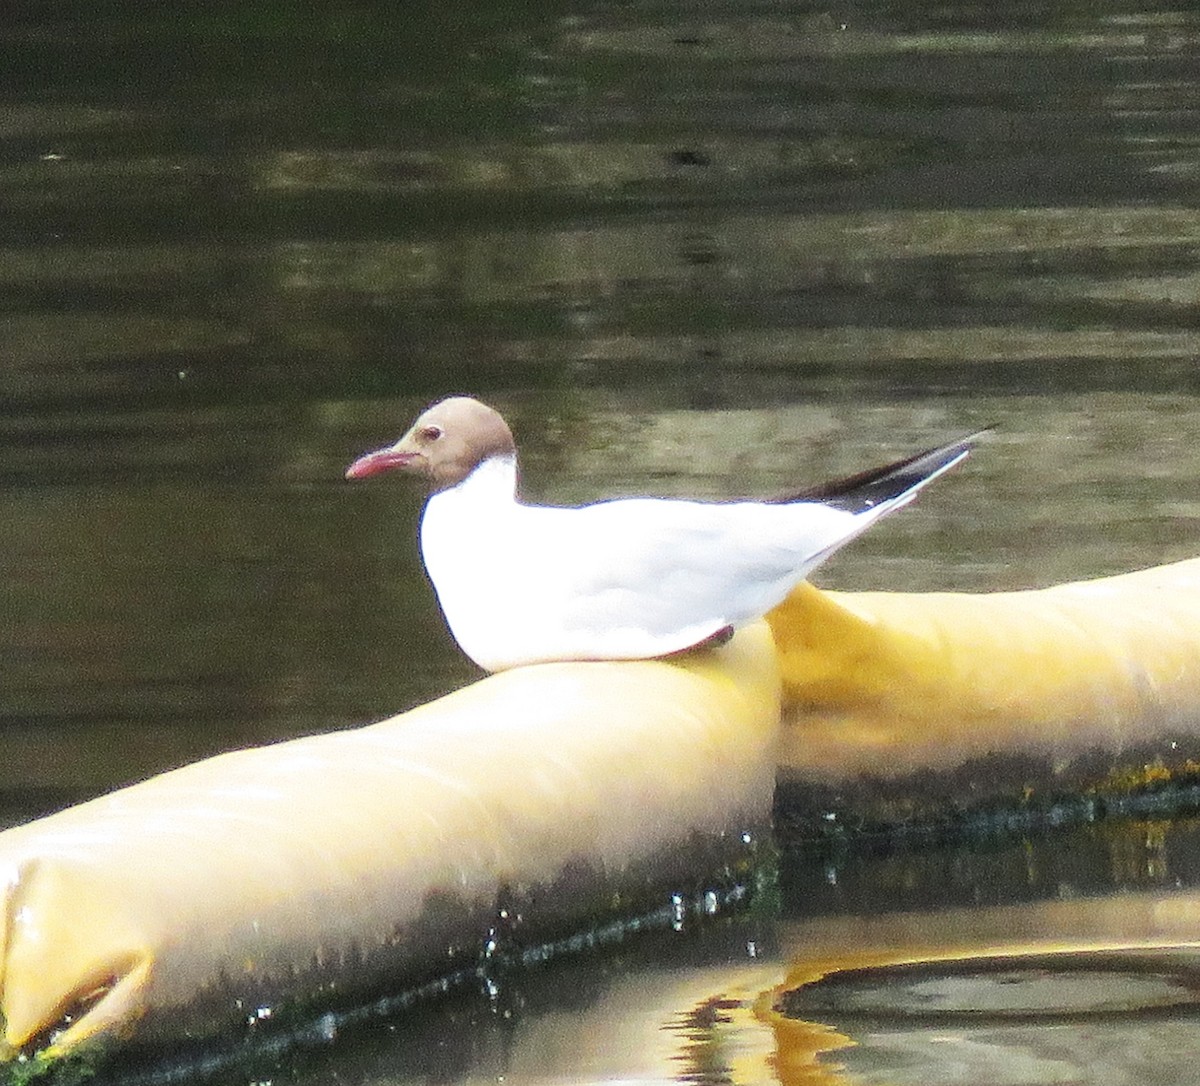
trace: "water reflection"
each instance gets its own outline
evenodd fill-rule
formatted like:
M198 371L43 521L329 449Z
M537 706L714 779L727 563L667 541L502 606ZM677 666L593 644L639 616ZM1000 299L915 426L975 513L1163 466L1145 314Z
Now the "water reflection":
M934 830L905 837L882 835L820 843L799 839L789 843L789 831L780 831L785 846L780 867L784 897L798 915L815 916L845 912L881 913L952 905L989 907L1005 902L1082 898L1121 889L1168 890L1200 884L1200 823L1194 817L1178 816L1171 821L1123 818L1035 833L973 832L938 836Z
M774 1002L781 1066L798 1065L804 1072L790 1082L858 1083L883 1077L890 1082L1119 1082L1152 1064L1156 1083L1190 1082L1200 971L1200 947L1195 940L1200 904L1193 892L1166 896L1132 895L1077 901L857 919L852 932L844 921L815 920L794 925L785 936L794 950L790 975Z
M1124 883L1118 870L1092 886L1031 889L1018 869L980 872L989 897L965 903L937 869L913 866L906 879L889 878L882 864L876 872L895 897L891 909L868 897L848 899L840 908L805 895L817 882L786 887L782 916L740 913L696 922L675 933L606 947L604 952L554 960L535 971L502 972L476 990L456 991L443 1001L340 1029L285 1055L266 1053L202 1080L222 1084L265 1079L294 1084L344 1079L368 1083L600 1082L618 1080L750 1086L886 1082L993 1082L1121 1081L1150 1059L1162 1084L1191 1082L1200 974L1199 899L1194 881L1172 890L1137 890L1145 874ZM1051 871L1079 839L1069 833L1007 842L1035 866ZM962 842L943 848L950 863L969 864L980 843Z

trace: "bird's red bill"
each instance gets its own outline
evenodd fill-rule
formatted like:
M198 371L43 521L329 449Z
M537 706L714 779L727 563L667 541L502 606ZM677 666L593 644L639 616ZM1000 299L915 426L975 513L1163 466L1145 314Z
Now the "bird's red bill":
M402 470L412 463L415 458L415 453L397 451L393 448L385 448L365 454L357 459L346 469L345 478L351 480L366 478L390 470Z

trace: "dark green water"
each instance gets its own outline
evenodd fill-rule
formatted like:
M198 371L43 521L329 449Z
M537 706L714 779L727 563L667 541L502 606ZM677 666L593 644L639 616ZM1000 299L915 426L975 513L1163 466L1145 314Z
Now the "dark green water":
M340 473L356 454L393 438L425 402L455 390L487 397L514 420L530 494L564 502L615 493L754 494L851 471L990 422L1000 428L968 466L829 564L817 581L842 588L1009 588L1125 570L1200 553L1200 338L1200 19L1185 4L863 3L668 3L495 5L210 3L143 10L113 2L8 5L0 28L0 815L10 823L219 750L378 719L460 685L476 674L446 635L415 553L419 495L401 485L348 486ZM573 1067L567 1048L506 1081L561 1078ZM435 1076L438 1081L504 1074L500 1056ZM993 871L981 892L1001 901L1006 883ZM1082 880L1097 894L1108 885L1098 865ZM805 886L786 883L791 908L804 908Z

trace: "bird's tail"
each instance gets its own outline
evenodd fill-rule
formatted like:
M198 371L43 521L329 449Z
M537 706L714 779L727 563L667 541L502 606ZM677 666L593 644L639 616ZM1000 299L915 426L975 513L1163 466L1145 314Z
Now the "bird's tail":
M817 502L853 515L852 527L814 555L807 567L811 571L847 543L859 536L876 521L910 502L924 486L950 469L968 456L978 438L991 430L987 428L910 457L839 480L822 484L777 500L792 502Z
M792 502L815 501L855 514L865 513L886 505L889 511L912 499L921 488L966 458L979 438L990 431L989 427L945 444L878 468L869 470L838 480L827 482L773 499L777 502Z

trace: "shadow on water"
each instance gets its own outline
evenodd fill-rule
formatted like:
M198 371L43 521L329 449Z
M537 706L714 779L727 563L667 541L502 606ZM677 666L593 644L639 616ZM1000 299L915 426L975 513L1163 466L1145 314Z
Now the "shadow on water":
M156 14L108 1L16 6L0 28L0 340L0 808L10 824L212 752L382 718L475 677L446 634L414 552L419 496L400 487L342 487L340 473L353 456L394 436L427 399L458 389L492 398L515 422L530 494L558 502L616 493L763 493L851 471L993 421L999 429L967 467L821 571L820 583L843 588L1009 588L1114 572L1195 555L1200 505L1198 382L1200 20L1189 10L1121 0L1042 7L1026 4L557 3L523 6L203 4ZM707 1081L794 1081L772 1035L750 1009L804 950L792 936L825 918L845 946L860 938L848 915L937 934L949 909L1013 908L1069 937L1074 913L1047 920L1035 903L1076 897L1122 904L1114 889L1166 895L1193 884L1198 852L1192 822L1131 822L928 850L895 841L782 860L783 919L733 918L686 942L636 947L522 978L513 1006L466 1000L366 1028L322 1060L286 1059L256 1077L298 1082L353 1068L361 1081L528 1081L622 1074ZM899 1041L854 1081L903 1066L929 1067ZM1054 1080L1038 1063L1025 1081Z

